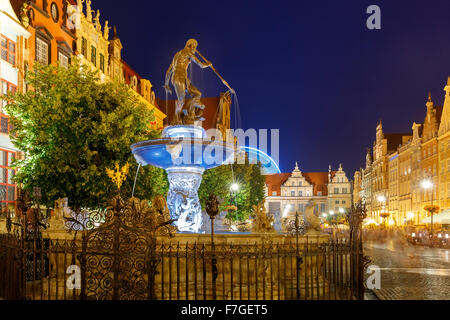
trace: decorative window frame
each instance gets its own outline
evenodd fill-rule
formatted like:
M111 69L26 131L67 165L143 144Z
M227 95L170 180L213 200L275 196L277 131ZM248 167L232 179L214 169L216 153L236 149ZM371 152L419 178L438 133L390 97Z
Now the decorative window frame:
M58 4L57 6L56 2L52 2L50 6L50 15L52 19L55 23L58 23L60 18L60 14ZM53 10L54 6L56 9L56 18L53 17Z
M35 59L37 62L37 39L38 39L44 42L48 45L48 61L47 65L51 64L52 59L51 54L52 49L51 45L54 38L51 34L45 27L41 26L37 26L36 29L36 34L35 53Z
M2 38L6 40L6 55L7 53L6 59L3 59L3 57L1 55L0 58L15 67L16 66L17 56L17 42L10 39L2 34L0 34L0 38ZM10 50L10 44L14 44L14 54L13 52L14 57L14 61L15 62L11 63L10 58L11 53ZM0 42L0 50L3 51L4 49Z
M57 41L58 62L59 60L59 55L61 54L65 56L68 60L68 64L72 63L71 62L72 50L68 43L64 41Z
M1 87L0 88L0 94L4 94L3 91L3 83L6 83L7 85L7 91L8 93L14 91L12 92L17 92L18 88L17 85L14 84L6 80L2 79L0 79L0 83ZM0 99L1 103L0 107L3 109L3 103L4 101ZM15 90L12 90L13 89ZM2 113L3 115L3 112ZM9 133L9 130L8 131Z
M1 148L0 147L0 151L6 152L6 165L0 165L0 169L6 169L6 177L5 182L0 182L0 186L4 186L6 188L5 199L6 200L0 200L1 205L6 204L6 205L15 203L16 196L16 192L17 188L15 183L12 184L8 183L9 178L10 170L14 170L11 167L11 163L9 163L9 153L13 154L15 159L16 157L17 159L17 153L13 151ZM10 187L14 187L14 200L9 200L8 193L9 193L9 189Z

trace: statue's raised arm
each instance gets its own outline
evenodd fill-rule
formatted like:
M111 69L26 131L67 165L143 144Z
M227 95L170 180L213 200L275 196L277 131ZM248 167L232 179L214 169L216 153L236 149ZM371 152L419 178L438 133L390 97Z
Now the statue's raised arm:
M192 83L187 74L187 69L192 61L203 69L209 67L213 68L211 62L207 61L197 50L198 42L194 39L189 39L186 43L185 48L175 54L170 66L166 73L165 83L164 87L167 93L172 93L168 83L170 81L175 90L177 98L175 105L175 111L174 118L172 122L173 125L184 124L194 124L194 122L204 120L202 117L203 110L205 107L201 101L201 93ZM186 97L187 92L192 99L185 107ZM202 61L196 56L197 52L204 61ZM213 69L216 74L218 73Z

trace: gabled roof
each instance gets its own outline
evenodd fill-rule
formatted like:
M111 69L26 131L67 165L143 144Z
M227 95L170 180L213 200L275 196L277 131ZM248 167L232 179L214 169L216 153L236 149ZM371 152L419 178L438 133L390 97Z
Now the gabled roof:
M317 196L320 191L324 197L328 195L328 172L302 172L303 177L311 184L313 185L313 195ZM291 177L292 173L281 173L279 174L266 175L266 184L268 188L268 195L271 196L273 192L277 192L277 196L281 196L281 186ZM333 178L337 171L331 171L331 178Z
M272 192L277 192L277 195L280 195L281 191L281 185L285 183L291 175L291 173L282 173L278 174L266 175L266 184L268 188L268 195L270 196L274 193Z

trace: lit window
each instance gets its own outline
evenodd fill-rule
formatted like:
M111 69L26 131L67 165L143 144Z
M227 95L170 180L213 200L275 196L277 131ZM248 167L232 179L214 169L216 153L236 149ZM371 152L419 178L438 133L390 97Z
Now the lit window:
M6 61L13 65L15 65L16 47L16 43L2 36L1 39L1 58Z
M36 61L37 61L43 65L48 65L49 61L49 45L44 41L42 39L36 38Z
M92 46L91 47L91 61L94 65L95 67L97 64L97 60L96 47Z
M4 150L0 150L0 201L2 205L6 205L8 203L15 201L15 185L13 179L15 174L14 170L10 168L15 158L15 153Z
M87 41L83 36L82 41L81 52L84 57L87 57Z
M105 72L105 59L103 54L100 54L100 68L103 73Z
M69 58L65 55L63 53L59 52L58 55L58 61L60 62L60 66L65 67L63 68L68 68L69 60Z
M7 95L9 92L14 93L17 91L17 87L6 81L2 80L1 83L1 94ZM2 106L3 107L7 105L7 101L4 100L3 99L1 104Z

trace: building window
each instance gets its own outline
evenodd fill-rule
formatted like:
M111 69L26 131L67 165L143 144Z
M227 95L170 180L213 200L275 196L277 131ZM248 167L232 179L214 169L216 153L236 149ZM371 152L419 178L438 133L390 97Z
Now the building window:
M14 202L16 198L15 195L15 185L13 179L15 174L14 170L10 168L15 158L15 154L16 153L0 149L0 202L3 207L9 203Z
M101 54L99 55L100 59L99 57L100 61L100 68L103 73L105 72L105 59L103 54Z
M83 36L82 41L81 52L84 57L87 57L87 41Z
M339 204L339 200L336 200L335 203L337 206Z
M291 197L295 197L295 191L291 191Z
M69 63L69 58L64 54L60 52L58 54L58 60L60 64L60 66L66 68L67 70Z
M91 62L95 65L93 66L97 66L97 60L96 47L92 46L91 47Z
M54 1L51 5L51 13L52 19L55 21L53 22L58 22L59 18L59 13L58 8L55 2Z
M14 85L4 80L1 80L1 94L4 95L8 94L9 92L14 93L17 91L17 87ZM2 107L7 106L8 102L4 100L3 99L1 103Z
M303 196L303 192L301 191L298 192L299 197L302 197Z
M342 191L343 194L347 194L347 188L343 188Z
M43 40L39 38L36 38L36 61L37 61L43 65L48 65L49 63L49 44L47 43Z
M273 191L272 194L272 196L277 196L277 192L275 191Z
M326 204L322 203L320 205L320 211L323 212L325 211L325 205Z
M334 188L334 192L335 194L339 194L339 188Z
M320 191L318 191L318 196L322 196L322 192Z
M3 36L1 36L1 58L6 61L13 65L15 65L16 47L16 43Z

